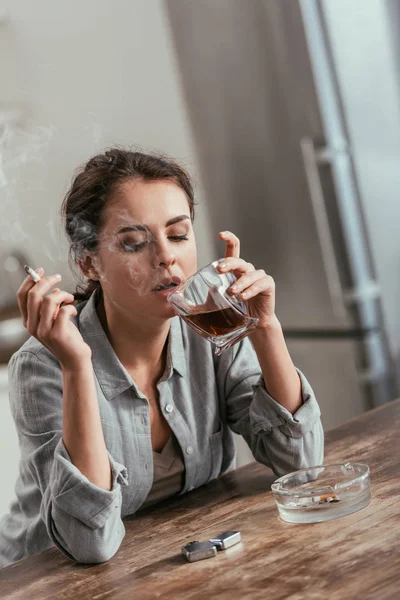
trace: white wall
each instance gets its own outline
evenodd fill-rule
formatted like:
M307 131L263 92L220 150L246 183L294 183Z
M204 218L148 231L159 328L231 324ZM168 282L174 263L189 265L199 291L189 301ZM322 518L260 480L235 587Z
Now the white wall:
M161 2L157 0L94 0L59 2L48 0L0 0L0 7L8 7L8 20L0 28L0 74L1 82L0 105L19 105L25 110L24 133L10 131L11 142L2 143L3 167L10 184L1 190L0 231L2 239L25 248L33 264L67 275L66 246L60 246L57 228L59 207L75 168L91 155L106 146L116 144L138 144L145 149L164 151L182 161L197 178L195 155ZM201 204L198 213L198 230L200 234L200 263L206 262L214 257L205 209ZM199 188L198 199L202 204L202 194Z
M0 25L0 108L18 106L23 108L24 116L19 129L7 128L6 135L0 133L0 244L25 250L31 264L64 275L64 285L72 282L66 259L67 248L59 227L58 209L75 168L94 153L109 145L120 144L139 144L146 150L161 150L178 159L191 171L198 183L197 197L200 202L196 227L199 246L199 264L205 264L215 258L217 249L209 222L196 167L195 153L179 83L162 2L158 0L69 0L65 2L50 0L0 0L0 15L6 10L7 20ZM4 390L0 397L0 474L2 482L0 496L0 516L7 508L12 497L18 459L15 433L9 416L7 399ZM241 454L241 463L249 459L249 452L245 447Z

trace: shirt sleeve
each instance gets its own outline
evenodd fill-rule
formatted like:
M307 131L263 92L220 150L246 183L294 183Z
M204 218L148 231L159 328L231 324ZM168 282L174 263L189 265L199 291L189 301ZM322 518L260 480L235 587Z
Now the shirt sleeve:
M53 356L43 352L40 357L29 351L22 351L13 356L9 364L10 404L18 435L21 453L20 469L25 475L25 481L28 476L41 493L41 518L45 522L49 536L56 546L68 557L79 562L90 563L104 562L116 553L125 534L125 530L121 517L121 485L127 484L127 470L109 455L113 485L111 490L105 490L91 483L71 461L62 439L62 376L59 364Z
M320 410L312 388L304 375L298 370L302 392L302 405L293 415L270 396L265 387L256 353L247 338L246 338L230 350L221 355L218 367L217 375L219 394L223 396L225 404L226 418L231 429L245 438L256 460L272 468L275 474L279 476L298 469L318 465L323 462L324 446L324 436L320 416Z

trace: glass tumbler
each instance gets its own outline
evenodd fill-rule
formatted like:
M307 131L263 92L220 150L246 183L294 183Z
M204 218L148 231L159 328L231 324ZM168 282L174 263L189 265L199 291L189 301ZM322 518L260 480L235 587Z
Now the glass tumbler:
M217 266L224 259L220 259L204 267L174 289L167 299L172 305L179 316L192 328L215 346L215 352L218 356L222 351L230 347L249 334L257 325L259 319L250 317L248 313L247 304L236 296L227 293L228 288L237 280L233 272L219 273Z

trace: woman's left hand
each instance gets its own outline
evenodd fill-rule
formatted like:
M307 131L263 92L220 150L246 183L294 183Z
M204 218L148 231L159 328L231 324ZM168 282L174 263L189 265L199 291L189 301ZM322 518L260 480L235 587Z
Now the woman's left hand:
M240 241L231 231L219 232L219 238L226 243L225 260L218 265L218 269L221 273L232 271L238 280L228 290L232 295L236 295L241 299L248 303L249 315L260 319L256 328L264 328L268 327L276 321L275 310L275 283L272 277L267 275L263 269L256 270L253 265L240 258Z

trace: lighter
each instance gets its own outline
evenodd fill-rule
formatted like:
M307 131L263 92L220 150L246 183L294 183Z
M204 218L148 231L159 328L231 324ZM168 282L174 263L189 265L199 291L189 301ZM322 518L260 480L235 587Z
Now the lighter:
M241 540L241 536L239 531L228 531L224 532L218 536L209 540L212 544L216 546L218 550L225 550L230 547L240 542Z
M209 541L204 542L194 541L189 543L182 547L182 553L189 562L193 562L216 556L217 550L215 545Z

